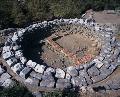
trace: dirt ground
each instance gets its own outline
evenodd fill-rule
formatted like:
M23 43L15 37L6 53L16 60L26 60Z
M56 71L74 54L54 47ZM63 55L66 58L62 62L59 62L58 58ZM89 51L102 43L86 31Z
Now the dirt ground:
M105 23L103 24L109 23L116 24L120 24L120 15L114 14L108 14L104 11L96 12L93 11L93 17L97 23ZM86 12L88 13L85 15L85 18L89 17L90 13L91 15L91 10Z
M93 55L97 55L98 53L97 47L97 43L96 43L88 38L84 37L84 36L79 34L79 33L75 34L71 34L66 36L64 36L56 40L55 42L60 45L60 47L64 48L64 49L73 54L77 56L78 59L79 57L79 59L83 57L85 57L83 56L89 54ZM42 48L43 51L40 57L41 57L42 60L44 60L44 62L53 67L65 68L66 67L72 65L77 65L73 63L69 58L61 56L62 55L58 54L55 52L51 50L45 45L43 45ZM52 34L51 37L53 36Z

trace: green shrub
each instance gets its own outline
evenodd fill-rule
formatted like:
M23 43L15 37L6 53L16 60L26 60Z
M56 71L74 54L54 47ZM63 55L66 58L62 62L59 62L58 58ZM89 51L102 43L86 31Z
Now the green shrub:
M32 95L26 88L19 84L15 84L13 87L5 88L0 88L0 97L34 97Z

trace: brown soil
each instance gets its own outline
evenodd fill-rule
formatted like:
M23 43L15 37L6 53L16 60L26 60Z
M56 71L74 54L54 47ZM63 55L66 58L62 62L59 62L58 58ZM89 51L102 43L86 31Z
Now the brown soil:
M94 10L93 15L93 17L97 23L105 23L103 24L109 23L116 24L120 24L120 16L119 16L116 14L106 14L108 13L104 11L96 12ZM89 10L85 16L87 19L91 13L91 11L90 12Z
M42 46L42 49L43 51L41 55L41 59L45 61L44 62L51 66L55 68L60 67L58 68L63 68L67 66L74 65L76 65L76 62L74 61L75 60L83 58L86 55L90 55L88 54L95 56L98 54L98 50L97 43L95 41L91 40L83 35L82 35L78 33L76 34L72 34L65 36L64 35L59 38L55 40L54 39L55 38L52 38L54 35L54 34L49 37L49 39L50 37L52 41L54 40L54 43L58 45L59 47L65 51L67 52L64 54L68 55L67 54L71 54L76 57L75 58L74 60L70 57L72 57L73 56L69 56L69 55L66 57L61 54L57 53L53 50L49 49L48 45L46 45ZM85 60L86 63L86 61L88 62L91 60ZM47 37L46 41L48 39Z

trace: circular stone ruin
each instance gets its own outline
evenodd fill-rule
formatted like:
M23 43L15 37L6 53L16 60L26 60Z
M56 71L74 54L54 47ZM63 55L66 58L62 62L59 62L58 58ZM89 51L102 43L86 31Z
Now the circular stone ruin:
M81 88L83 86L87 86L102 80L104 79L112 73L117 67L120 63L120 59L119 54L120 44L116 39L111 29L109 28L102 28L97 25L93 22L85 22L88 20L78 19L59 19L61 20L56 20L47 22L47 21L40 23L31 25L25 29L21 29L14 33L14 35L9 37L4 46L3 49L2 55L3 57L11 68L11 70L22 78L25 82L26 83L40 87L62 89L72 88L77 87Z

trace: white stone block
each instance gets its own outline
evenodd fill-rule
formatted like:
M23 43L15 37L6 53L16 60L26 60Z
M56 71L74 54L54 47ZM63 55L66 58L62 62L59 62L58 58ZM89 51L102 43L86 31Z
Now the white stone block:
M6 88L14 85L14 82L10 79L6 79L4 83L1 85Z
M10 52L11 48L10 46L4 46L3 49L2 53Z
M12 58L6 61L9 66L11 66L15 64L16 62L17 64L17 59L16 58Z
M18 40L18 37L15 33L12 38L12 41L15 42Z
M45 72L48 73L54 73L55 71L55 69L51 67L48 67Z
M43 65L37 64L34 70L39 73L43 73L45 68L45 66Z
M18 36L21 37L22 37L23 33L24 35L25 29L20 30L18 32Z
M22 51L20 50L16 51L15 52L15 57L18 58L22 57L23 55Z
M32 84L33 83L33 79L29 78L28 78L24 81L27 83Z
M93 62L97 63L95 64L97 68L101 68L104 64L100 61L98 59L94 59Z
M13 53L9 51L10 52L3 53L2 55L4 59L7 59L11 57L12 55L13 57Z
M56 72L55 77L60 78L64 78L65 77L65 73L62 69L58 68L57 70L56 68Z
M36 62L32 62L32 60L30 60L25 64L29 67L33 68L38 64Z
M24 67L22 64L18 63L14 65L15 66L10 68L13 70L13 72L17 73L21 71Z
M5 71L1 66L0 64L0 75L4 73Z
M24 57L20 57L20 59L21 63L25 64L27 61L28 60Z

